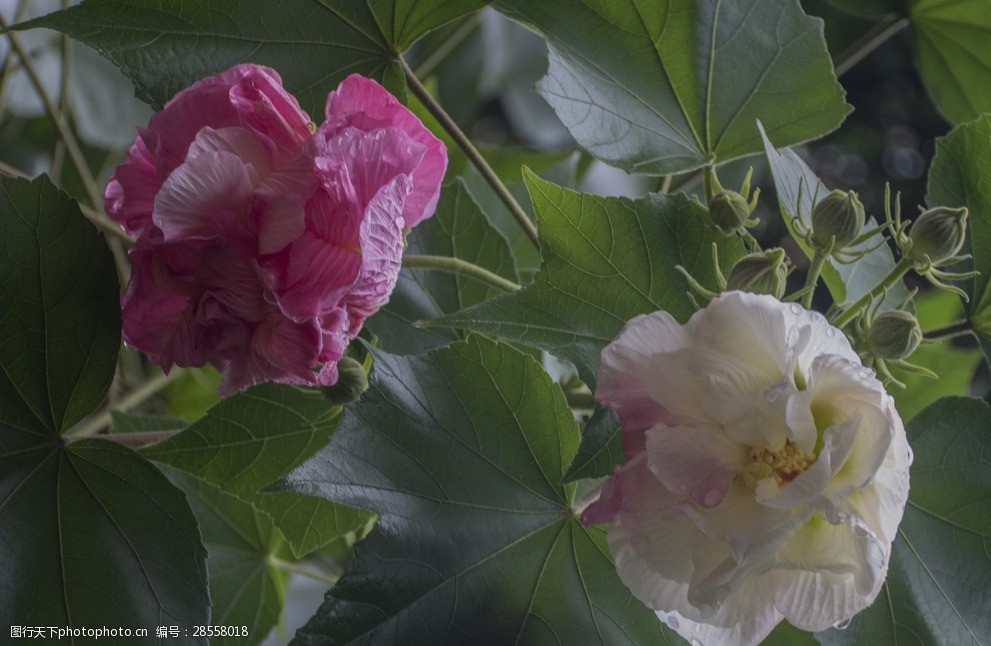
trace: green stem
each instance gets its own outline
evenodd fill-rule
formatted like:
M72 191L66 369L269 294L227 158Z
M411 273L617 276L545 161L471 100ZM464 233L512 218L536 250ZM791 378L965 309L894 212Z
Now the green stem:
M309 569L290 562L284 561L271 555L268 559L269 565L278 569L300 575L331 586L335 586L339 578Z
M180 430L165 430L161 431L155 431L124 433L111 433L99 435L100 439L108 440L135 449L159 443L171 438L182 431ZM85 439L82 437L74 437L69 440Z
M911 269L914 263L910 258L902 258L885 278L876 286L837 316L832 322L835 327L841 328L853 320L862 310L866 306L882 295Z
M896 14L886 16L869 30L860 38L834 58L834 66L837 77L842 75L872 52L878 47L911 23L907 17Z
M923 334L924 339L937 341L951 339L956 337L974 333L973 325L969 319L965 318L948 325L925 331Z
M803 295L801 304L806 309L810 309L816 285L820 275L822 268L827 257L821 250L816 249L809 268L804 286L807 291Z
M68 125L70 87L72 64L72 40L66 35L61 35L61 62L60 95L58 109L58 115L64 126ZM56 142L51 165L51 176L56 182L60 182L65 153L65 146L63 141L60 137ZM69 8L69 0L62 0L62 10Z
M99 209L103 202L102 196L97 188L96 182L87 164L77 141L67 124L60 117L59 112L52 99L46 91L28 53L24 49L16 35L10 32L5 35L9 38L11 46L16 53L36 92L43 103L48 116L53 123L59 136L63 140L67 153L83 184L89 200L94 208ZM0 27L5 29L10 26L0 14Z
M91 436L110 426L112 419L111 410L126 411L138 405L156 393L169 383L185 372L182 368L173 368L169 374L159 374L147 380L143 384L120 399L114 406L106 408L83 423L67 432L65 436L71 438L78 438Z
M481 154L442 107L430 94L404 60L400 57L398 61L404 73L408 85L414 95L418 98L464 152L509 211L534 245L539 250L539 242L535 226L523 209Z
M504 278L484 268L459 258L444 256L422 255L404 255L401 263L404 268L430 269L460 274L471 277L499 290L505 292L512 292L521 289L520 285Z

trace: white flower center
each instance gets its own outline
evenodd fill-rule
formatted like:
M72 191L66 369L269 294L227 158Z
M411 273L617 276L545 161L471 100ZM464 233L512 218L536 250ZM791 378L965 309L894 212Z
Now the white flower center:
M766 449L751 448L750 453L750 460L738 477L749 489L755 489L759 481L771 477L780 485L790 482L810 467L815 461L817 457L815 453L805 453L793 440L787 440L785 445L779 452L772 452Z

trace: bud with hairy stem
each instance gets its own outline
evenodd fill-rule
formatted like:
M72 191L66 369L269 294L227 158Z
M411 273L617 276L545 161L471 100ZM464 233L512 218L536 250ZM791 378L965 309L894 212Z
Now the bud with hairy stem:
M336 384L322 388L323 393L333 404L344 404L357 401L368 388L368 381L367 374L363 366L358 361L346 356L338 361L337 366L339 377Z
M865 210L855 191L834 190L815 205L811 217L811 241L814 246L828 253L842 249L860 235L866 220Z
M915 221L909 231L910 247L903 252L915 262L924 266L936 266L953 258L962 247L966 236L968 211L966 207L957 208L937 207L923 212Z
M746 226L751 212L749 203L743 195L731 190L722 190L714 195L709 201L708 206L710 217L718 230L725 235L730 235Z
M744 291L759 294L769 294L779 299L784 295L788 271L785 251L781 248L774 248L765 251L746 255L736 262L730 271L727 281L726 290Z
M867 334L866 343L871 354L878 358L888 360L900 360L909 357L919 346L923 337L922 331L917 318L905 310L892 310L881 314L873 321Z

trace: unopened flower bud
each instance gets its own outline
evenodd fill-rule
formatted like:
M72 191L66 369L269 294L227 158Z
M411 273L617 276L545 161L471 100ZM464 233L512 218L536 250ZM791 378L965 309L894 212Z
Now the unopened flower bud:
M785 292L788 269L785 263L786 256L784 250L779 247L762 252L748 254L737 261L730 271L727 281L727 291L743 291L758 294L768 294L780 299Z
M892 310L884 313L877 317L871 326L867 336L867 344L871 354L881 359L890 360L896 360L903 359L911 355L918 347L923 337L922 331L917 320L911 313L901 310Z
M914 222L909 232L909 237L912 243L906 253L915 262L935 266L955 256L963 245L966 235L968 211L966 207L957 208L937 207L923 212Z
M746 199L741 194L731 190L724 190L713 195L708 204L709 212L712 221L721 232L728 235L744 227L750 214L750 207Z
M333 404L345 404L358 400L368 387L367 373L359 362L349 357L344 357L337 362L338 380L334 385L322 388L323 393Z
M815 205L811 217L812 230L811 239L814 245L821 249L840 250L859 236L865 224L865 210L856 193L852 191L847 192L835 190Z

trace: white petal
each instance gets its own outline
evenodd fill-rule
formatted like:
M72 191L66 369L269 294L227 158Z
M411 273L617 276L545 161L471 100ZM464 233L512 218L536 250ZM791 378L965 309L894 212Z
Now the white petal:
M713 507L721 502L738 474L742 471L749 458L749 449L728 438L717 428L703 426L693 427L657 425L645 432L648 463L651 471L667 489L678 494L689 495L701 507Z

